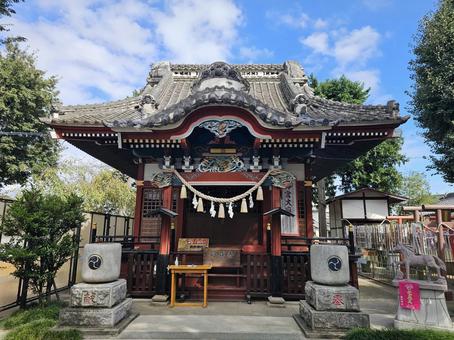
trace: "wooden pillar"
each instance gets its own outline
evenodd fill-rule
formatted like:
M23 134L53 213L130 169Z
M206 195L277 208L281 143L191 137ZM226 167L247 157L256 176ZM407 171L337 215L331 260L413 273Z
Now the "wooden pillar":
M281 246L281 214L273 214L271 220L271 292L272 296L277 297L282 296L283 276L283 264ZM281 207L281 192L280 188L272 187L271 198L271 204L273 209Z
M305 214L306 236L308 238L314 238L313 226L312 203L312 184L310 166L306 164L305 169L304 193Z
M134 216L134 222L133 233L134 241L133 239L134 245L136 242L140 244L140 231L142 219L142 209L143 191L144 169L144 164L139 162L136 184L136 202Z
M162 214L161 217L161 225L160 242L159 253L157 263L157 273L156 271L157 279L157 283L156 288L157 294L162 295L167 294L168 290L168 277L167 268L169 264L170 253L171 243L171 229L170 231L171 220L170 216ZM173 187L169 186L162 189L162 208L171 210L172 198L172 188Z

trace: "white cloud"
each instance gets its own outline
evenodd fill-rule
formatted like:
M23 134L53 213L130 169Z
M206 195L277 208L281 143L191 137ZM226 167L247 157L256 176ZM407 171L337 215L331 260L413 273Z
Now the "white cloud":
M314 23L314 28L317 29L323 29L327 27L328 25L328 21L324 20L320 18L318 18Z
M272 10L266 12L266 17L271 21L278 24L288 26L294 28L304 28L309 25L311 21L310 17L305 13L301 12L297 14Z
M230 0L213 0L208 2L201 0L170 0L165 2L164 9L160 9L152 2L144 2L137 0L77 0L40 0L34 4L30 4L34 19L15 17L13 21L13 33L27 37L27 43L32 51L37 51L37 59L39 67L60 78L58 85L60 96L64 104L88 103L123 98L131 94L133 90L143 86L151 62L166 59L175 62L200 63L228 59L235 44L239 44L238 31L242 18L241 10Z
M371 10L378 10L387 7L392 4L391 0L362 0L362 4L366 7Z
M379 54L378 45L380 38L380 34L370 26L366 26L359 29L352 30L349 34L337 40L334 45L333 54L340 66L345 66L352 63L359 64L365 64L370 59L378 54Z
M316 32L312 34L301 40L302 43L313 50L314 53L329 54L330 54L330 52L328 40L328 34L325 32Z
M274 54L274 52L266 48L262 49L257 48L252 46L253 47L241 47L239 51L240 56L246 59L251 63L259 59L264 60L262 59L271 58Z
M342 27L326 31L317 31L307 36L300 38L300 42L312 51L305 59L312 64L314 69L320 69L326 64L330 63L332 68L331 73L334 77L338 77L343 74L353 80L363 82L366 88L371 87L371 96L370 101L375 103L388 100L390 96L381 93L380 86L380 71L374 68L368 67L368 62L375 57L381 54L379 47L381 36L376 30L369 26L365 26L358 29L354 29L350 31Z
M238 27L241 23L242 19L242 14L239 8L230 0L213 0L209 1L199 0L175 0L169 1L169 5L165 12L155 12L152 16L154 22L156 26L156 32L168 53L169 58L177 62L194 63L204 63L212 62L216 60L225 60L229 58L231 49L238 37Z

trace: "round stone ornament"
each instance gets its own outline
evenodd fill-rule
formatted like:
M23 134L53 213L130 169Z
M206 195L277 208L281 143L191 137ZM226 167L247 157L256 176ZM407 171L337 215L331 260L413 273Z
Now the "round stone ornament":
M118 279L120 274L121 258L121 252L122 248L120 243L93 243L85 245L82 260L82 273L81 271L82 280L87 283L102 283L114 281Z
M313 281L320 284L329 285L343 285L348 284L350 276L348 262L348 250L346 246L342 245L321 244L311 245L310 252L311 276Z

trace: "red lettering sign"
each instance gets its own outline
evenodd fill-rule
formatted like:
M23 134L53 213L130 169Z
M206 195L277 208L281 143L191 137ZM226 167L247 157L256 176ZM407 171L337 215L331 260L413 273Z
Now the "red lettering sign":
M421 305L420 294L419 284L414 282L402 281L399 284L399 293L400 307L406 309L419 310Z

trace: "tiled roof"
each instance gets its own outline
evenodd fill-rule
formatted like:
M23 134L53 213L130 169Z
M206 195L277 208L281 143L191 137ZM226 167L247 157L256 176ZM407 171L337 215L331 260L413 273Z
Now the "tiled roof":
M300 125L330 125L377 121L393 123L398 123L405 120L400 117L398 104L393 101L388 102L387 105L358 105L341 103L314 96L312 90L307 83L307 79L301 66L295 62L287 62L280 64L229 65L221 62L208 65L172 64L168 62L161 62L152 66L146 85L138 96L102 104L63 106L57 107L50 124L129 126L162 126L175 123L197 107L223 104L244 107L258 116L265 125L288 127Z

